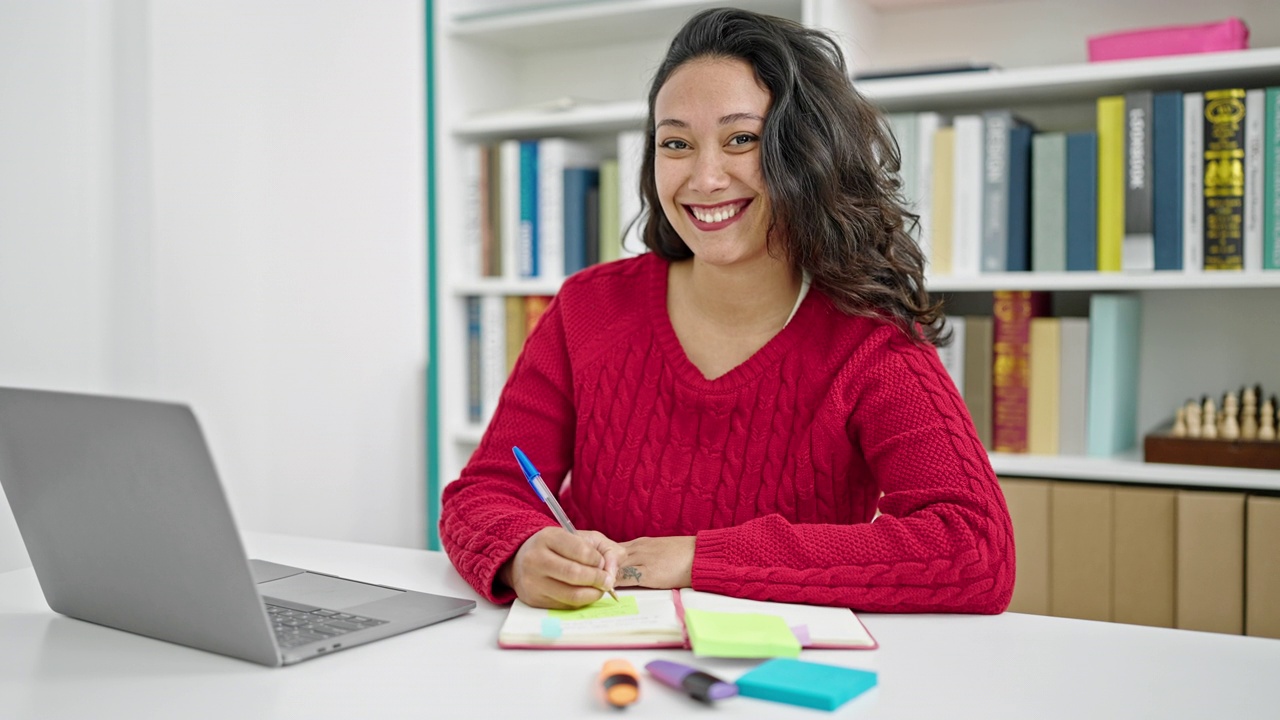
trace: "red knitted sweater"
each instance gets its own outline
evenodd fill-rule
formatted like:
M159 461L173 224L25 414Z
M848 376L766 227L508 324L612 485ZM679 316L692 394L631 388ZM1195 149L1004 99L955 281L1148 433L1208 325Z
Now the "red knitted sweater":
M915 344L888 322L844 315L819 291L809 292L790 323L751 358L719 378L707 381L684 354L666 312L667 263L650 254L590 268L569 278L527 341L481 443L460 477L444 489L441 531L444 546L460 575L494 602L510 602L515 592L495 579L498 570L531 534L556 522L523 479L510 449L517 444L527 453L578 528L596 530L619 542L643 536L697 535L691 582L695 589L748 598L844 606L866 611L999 613L1007 607L1014 583L1014 549L1010 521L1000 488L965 407L933 348Z

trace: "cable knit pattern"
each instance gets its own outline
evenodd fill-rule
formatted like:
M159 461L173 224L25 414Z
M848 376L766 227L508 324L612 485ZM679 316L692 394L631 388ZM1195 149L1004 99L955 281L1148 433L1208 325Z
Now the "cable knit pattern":
M653 255L588 268L568 279L525 345L480 445L459 479L444 488L441 528L444 547L462 576L490 600L508 603L515 593L495 580L497 571L532 533L556 522L523 480L510 448L517 444L529 455L578 528L597 530L620 542L643 536L697 535L692 581L696 589L749 598L843 606L866 611L999 613L1007 607L1014 584L1014 549L1008 513L994 474L959 395L932 347L915 345L890 323L841 314L821 292L809 292L792 321L755 355L722 377L707 381L684 354L666 313L667 263Z

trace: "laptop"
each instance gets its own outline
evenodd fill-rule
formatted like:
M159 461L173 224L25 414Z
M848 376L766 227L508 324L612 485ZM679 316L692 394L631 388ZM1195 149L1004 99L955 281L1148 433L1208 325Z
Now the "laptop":
M197 418L186 405L82 394L0 388L0 479L47 602L55 612L78 619L269 666L286 665L357 646L465 614L475 608L476 602L353 580L266 561L248 560Z

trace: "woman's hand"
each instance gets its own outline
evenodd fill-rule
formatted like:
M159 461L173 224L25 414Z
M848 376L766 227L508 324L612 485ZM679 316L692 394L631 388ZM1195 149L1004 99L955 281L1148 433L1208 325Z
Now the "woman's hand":
M696 537L692 536L644 537L622 543L621 547L625 549L626 555L618 579L618 587L635 586L661 589L690 587Z
M576 536L558 527L546 527L534 534L523 543L515 556L499 570L499 580L513 588L521 600L532 607L562 609L582 607L594 602L615 585L619 566L625 562L627 552L623 547L596 531L580 531Z

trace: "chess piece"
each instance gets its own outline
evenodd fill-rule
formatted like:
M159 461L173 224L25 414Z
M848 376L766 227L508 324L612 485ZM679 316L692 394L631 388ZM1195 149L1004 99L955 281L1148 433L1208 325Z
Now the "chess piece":
M1217 439L1219 434L1218 431L1218 412L1216 407L1216 403L1213 398L1206 398L1203 403L1202 413L1203 417L1202 430L1201 436L1206 439Z
M1261 420L1258 435L1258 440L1269 441L1273 441L1277 439L1276 421L1274 399L1269 399L1262 405Z
M1187 437L1187 428L1185 420L1185 408L1181 406L1176 409L1175 415L1175 419L1172 430L1173 437Z
M1202 436L1201 412L1201 405L1193 399L1186 402L1184 415L1186 420L1187 436L1193 438L1198 438Z
M1240 438L1241 430L1238 418L1239 414L1238 395L1234 392L1228 392L1224 399L1222 414L1223 418L1219 435L1226 440L1236 440Z
M1256 440L1259 430L1258 405L1257 407L1258 398L1254 388L1247 388L1243 391L1240 427L1240 437L1244 440Z

